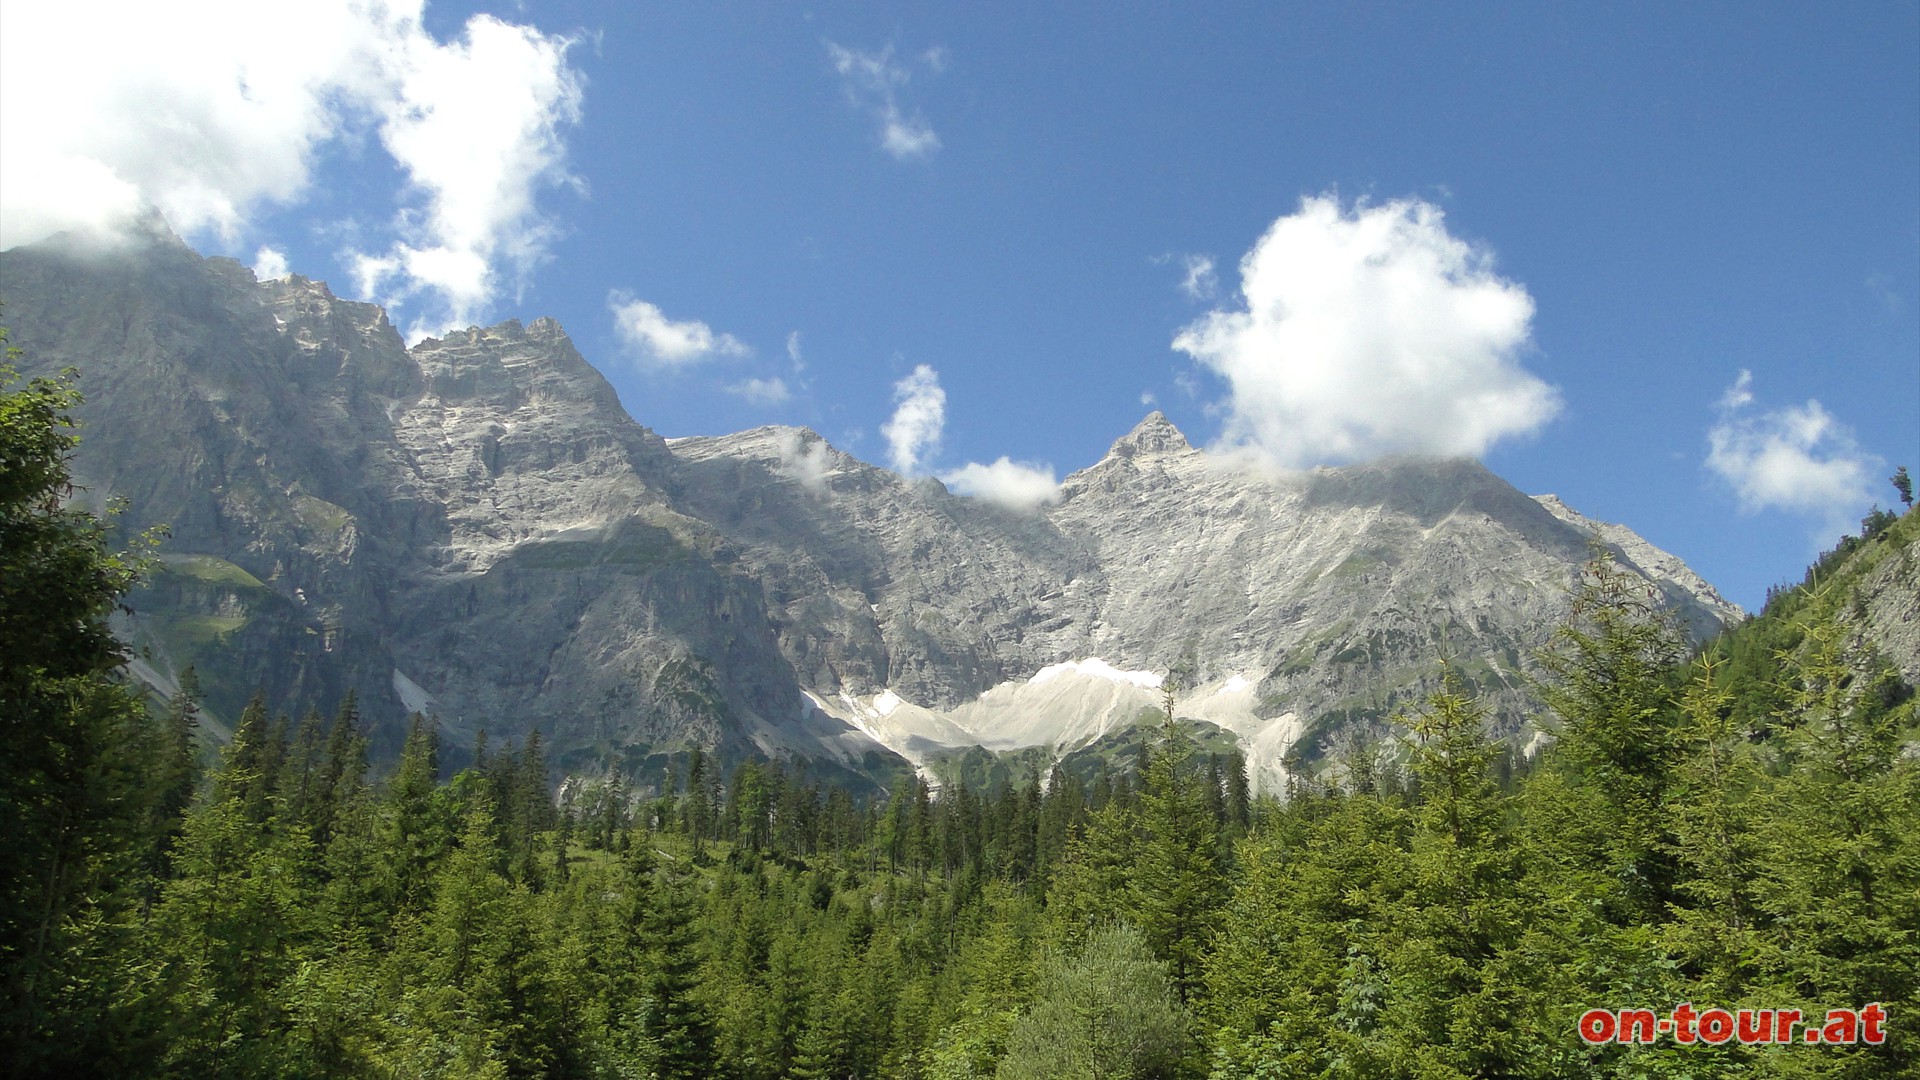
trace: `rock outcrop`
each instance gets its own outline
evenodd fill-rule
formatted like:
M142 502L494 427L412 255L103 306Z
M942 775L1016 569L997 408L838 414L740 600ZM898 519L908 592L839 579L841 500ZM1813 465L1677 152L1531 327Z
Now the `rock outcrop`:
M407 348L381 311L297 276L272 282L161 237L107 257L56 241L0 255L0 297L33 373L76 364L89 399L76 472L90 500L125 499L130 523L170 525L165 564L128 627L147 651L141 669L162 686L188 664L198 665L216 714L231 714L258 688L280 709L323 707L351 687L391 743L410 709L433 713L450 743L541 730L563 768L661 771L684 749L807 758L822 770L881 777L933 747L1069 744L1094 737L1156 700L1158 673L1175 673L1185 709L1234 730L1274 779L1284 760L1309 760L1343 727L1379 724L1432 686L1442 657L1452 660L1510 729L1529 712L1532 656L1563 617L1594 533L1703 635L1739 613L1678 562L1621 527L1586 520L1549 497L1528 498L1474 462L1401 459L1293 474L1199 450L1155 412L1034 512L1013 511L857 461L807 429L775 428L666 442L627 415L610 387L550 319L470 329Z

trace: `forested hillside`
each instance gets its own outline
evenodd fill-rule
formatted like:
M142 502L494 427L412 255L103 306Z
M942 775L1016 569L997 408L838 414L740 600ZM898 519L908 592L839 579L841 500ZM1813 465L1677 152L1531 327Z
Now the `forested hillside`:
M1133 766L1014 785L930 789L904 772L882 797L859 800L792 767L749 762L718 776L697 753L669 796L630 799L620 780L558 788L538 740L470 747L473 766L446 776L433 725L416 721L396 767L372 770L355 700L298 719L251 707L219 750L198 731L193 680L162 708L128 691L105 620L136 574L141 546L64 503L72 387L39 379L0 398L0 696L7 745L0 777L0 955L7 985L0 1068L9 1075L521 1077L1898 1077L1920 1071L1920 769L1912 688L1865 634L1887 567L1911 567L1920 517L1880 515L1760 616L1694 655L1642 582L1597 557L1542 661L1555 738L1529 757L1491 739L1469 685L1432 658L1441 689L1400 717L1392 741L1350 750L1325 779L1252 800L1236 756L1196 750L1170 715ZM1697 1010L1799 1009L1807 1022L1788 1045L1587 1042L1580 1032L1589 1009L1672 1011L1687 1002ZM1886 1021L1826 1035L1827 1010L1872 1006Z

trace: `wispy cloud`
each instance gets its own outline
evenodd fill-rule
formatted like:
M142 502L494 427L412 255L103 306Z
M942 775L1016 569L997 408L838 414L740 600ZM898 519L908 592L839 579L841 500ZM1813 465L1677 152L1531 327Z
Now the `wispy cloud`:
M945 429L946 395L935 369L923 363L894 384L895 410L880 430L887 441L890 462L895 472L909 478L928 475L939 453ZM979 498L1020 510L1031 510L1057 499L1059 489L1051 466L1009 460L1005 455L989 465L970 463L939 475L940 479L959 494Z
M1478 456L1501 439L1533 432L1559 412L1558 392L1523 368L1519 360L1528 344L1534 303L1524 287L1495 275L1492 255L1449 234L1440 208L1416 199L1347 207L1335 195L1304 198L1298 211L1278 219L1239 264L1244 308L1216 309L1179 332L1172 345L1226 380L1230 393L1220 404L1226 445L1252 449L1287 467L1360 459L1393 452Z
M261 246L256 253L255 260L252 268L257 278L262 281L278 279L289 275L289 264L284 253L269 246Z
M668 318L659 307L616 290L609 296L609 307L614 319L616 334L642 364L664 368L683 368L716 358L748 356L752 350L730 334L717 333L706 323L696 320L675 321Z
M1906 305L1899 293L1895 290L1888 276L1877 274L1868 277L1864 282L1864 287L1873 300L1890 315L1896 315L1903 311Z
M829 41L826 45L833 68L840 77L849 101L878 122L880 147L897 160L925 158L941 148L941 140L923 115L903 105L900 96L912 79L912 69L894 60L892 45L873 53L850 49ZM937 46L922 53L921 63L933 74L944 70L948 62L945 49Z
M458 40L442 42L422 26L423 0L397 0L382 4L211 4L188 11L172 5L43 4L9 7L0 53L0 247L12 247L67 229L112 239L149 206L187 236L209 232L230 246L242 242L262 207L299 204L311 195L315 163L327 148L376 135L399 179L384 242L350 253L363 294L414 309L413 336L472 322L543 260L556 229L536 204L543 188L577 184L566 168L565 131L580 116L582 81L567 59L572 40L480 14L470 18Z
M536 207L535 195L543 186L579 184L567 169L563 131L581 116L582 83L565 58L572 41L478 14L467 23L463 41L444 45L419 32L405 40L404 61L393 74L394 93L379 103L381 142L408 178L407 195L393 225L399 239L383 254L361 256L368 293L396 302L426 295L430 306L413 322L413 336L475 322L500 294L518 292L533 269L545 260L558 230Z
M730 393L741 397L752 404L762 406L778 405L788 401L791 395L785 380L779 377L765 378L752 378L728 385L725 389Z
M1150 261L1156 264L1175 264L1180 267L1183 275L1178 287L1182 293L1190 298L1201 301L1211 301L1218 295L1218 280L1215 261L1211 256L1194 253L1156 255Z
M944 430L946 395L939 383L937 372L930 365L920 364L894 385L895 411L880 431L888 443L890 463L895 471L909 477L923 475L938 451Z
M799 432L789 432L780 439L778 446L782 472L816 495L825 495L828 491L828 482L835 471L833 451L824 439Z
M1754 412L1753 374L1744 369L1718 402L1719 418L1708 433L1707 467L1730 486L1744 511L1779 510L1812 518L1823 540L1843 533L1872 502L1873 475L1884 463L1858 446L1850 430L1835 420L1816 399L1801 405Z
M1015 462L1003 455L990 465L971 463L940 476L941 480L959 494L977 498L1020 511L1031 511L1058 500L1060 492L1053 468L1048 465L1026 462Z

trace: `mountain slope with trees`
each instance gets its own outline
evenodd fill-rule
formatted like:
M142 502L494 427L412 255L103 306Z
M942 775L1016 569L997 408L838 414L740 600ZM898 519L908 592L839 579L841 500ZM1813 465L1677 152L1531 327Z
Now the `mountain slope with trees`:
M1436 691L1395 719L1399 753L1356 747L1325 780L1298 780L1286 800L1237 797L1233 762L1195 750L1169 714L1136 771L934 792L903 771L883 797L862 799L792 768L745 759L722 778L694 756L669 790L635 798L620 774L549 797L553 771L540 738L474 746L454 771L435 725L416 718L390 771L370 768L365 718L353 696L294 721L256 700L212 761L194 753L194 679L161 711L129 690L106 618L138 569L98 518L64 503L72 389L42 380L0 395L0 525L7 529L0 606L8 751L0 791L7 848L0 945L7 991L0 1068L15 1076L1093 1077L1905 1076L1920 1068L1920 772L1913 688L1873 643L1875 606L1895 602L1920 516L1881 520L1761 614L1696 654L1656 602L1604 555L1586 567L1572 612L1542 656L1554 742L1531 760L1501 754L1471 687L1435 656ZM1588 1045L1575 1028L1588 1007L1671 1009L1685 1001L1704 1008L1855 1008L1878 1002L1891 1018L1880 1045Z

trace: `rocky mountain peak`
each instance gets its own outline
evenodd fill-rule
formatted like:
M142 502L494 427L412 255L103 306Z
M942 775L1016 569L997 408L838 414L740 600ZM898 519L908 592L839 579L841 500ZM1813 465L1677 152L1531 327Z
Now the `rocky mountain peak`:
M1162 412L1155 410L1142 419L1131 431L1113 444L1108 453L1108 457L1129 457L1142 453L1185 453L1193 449L1184 435Z
M330 705L348 685L390 736L408 711L429 707L459 744L481 723L515 738L536 727L571 769L619 759L665 769L682 749L787 757L881 778L927 747L1055 745L1130 722L1154 697L1132 675L1191 669L1195 696L1180 707L1233 731L1271 783L1354 728L1377 732L1434 685L1437 655L1458 656L1506 731L1534 712L1529 661L1561 619L1596 531L1704 637L1730 615L1676 558L1549 499L1534 501L1470 460L1397 459L1283 474L1198 450L1162 412L1149 413L1096 464L1065 479L1061 500L1029 515L1002 512L856 459L805 428L777 427L666 442L628 416L615 392L550 318L461 329L407 347L378 306L336 298L321 282L294 276L259 283L245 266L155 244L137 258L78 258L46 246L0 253L0 292L35 373L89 363L92 425L75 470L96 492L127 497L129 524L170 524L169 576L139 602L136 633L158 673L226 672L210 709L234 716L258 686L278 687L277 710ZM1086 678L1038 677L1065 664Z

